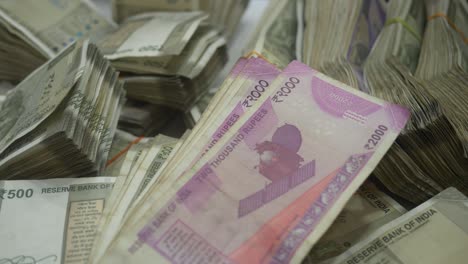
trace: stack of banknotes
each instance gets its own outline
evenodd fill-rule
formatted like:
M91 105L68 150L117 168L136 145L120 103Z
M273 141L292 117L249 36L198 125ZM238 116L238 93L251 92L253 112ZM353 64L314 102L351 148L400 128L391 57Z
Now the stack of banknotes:
M77 40L89 38L95 40L116 29L116 24L95 11L94 5L88 0L51 1L47 0L1 0L0 5L0 79L17 83L22 80L38 67L56 55L71 43Z
M344 205L377 164L405 124L409 114L406 109L368 96L311 69L299 62L292 62L282 71L260 58L240 59L191 133L182 138L183 142L172 150L164 167L158 170L143 193L129 206L119 204L121 214L113 220L116 230L103 229L107 235L101 238L95 247L100 251L92 254L91 262L106 263L143 262L148 259L175 263L194 262L214 262L260 263L264 261L296 262L304 258L339 213ZM134 189L127 195L131 201L142 180L137 180L136 184L124 185ZM367 146L367 140L374 135L381 135L377 146ZM148 162L155 159L146 155Z
M60 177L66 175L70 177L93 176L103 171L118 122L120 110L125 99L125 92L118 78L118 74L102 56L95 45L86 42L82 45L74 44L68 47L51 60L36 70L9 92L5 100L0 106L0 179L16 179L20 178L31 179Z
M412 112L410 121L373 174L394 194L418 205L451 185L468 195L468 156L467 152L468 98L467 80L468 76L468 3L461 0L443 0L409 1L403 0L379 1L364 0L354 1L338 0L324 1L302 0L293 1L273 0L270 4L248 48L281 68L292 59L298 59L333 78L379 98L405 106ZM376 143L374 138L368 144Z
M106 57L116 69L122 72L129 97L138 100L160 105L164 105L182 110L188 108L209 86L213 78L226 62L226 53L225 40L213 27L206 23L207 15L201 12L160 12L138 15L128 19L113 33L108 35L98 43Z
M159 11L173 12L190 11L202 11L210 15L209 23L216 27L219 31L223 32L226 37L231 37L241 17L249 2L249 0L225 0L221 1L213 0L141 0L112 0L113 15L116 21L121 22L130 17L140 13Z
M364 72L371 94L409 107L412 112L412 118L395 145L391 149L388 156L374 174L391 190L408 200L418 204L449 186L455 186L464 193L468 193L468 160L466 155L467 117L466 98L468 94L466 87L467 68L458 63L466 64L468 57L458 53L459 48L467 48L466 45L457 47L457 38L462 40L444 18L431 19L431 14L448 12L439 7L447 5L449 1L428 1L424 2L418 1L394 1L389 4L387 24L379 35L370 54L364 65ZM453 79L430 80L429 75L437 75L428 64L433 63L436 68L441 66L441 74L451 68L442 69L447 61L460 65ZM445 31L453 38L430 37L434 34L433 22L445 25L442 31L435 34L439 35ZM452 1L453 11L462 12L461 1ZM443 54L433 52L435 48L450 52ZM424 48L425 45L435 45L429 50ZM408 21L407 24L398 22L397 20ZM386 72L386 78L380 77ZM468 14L468 8L464 11Z

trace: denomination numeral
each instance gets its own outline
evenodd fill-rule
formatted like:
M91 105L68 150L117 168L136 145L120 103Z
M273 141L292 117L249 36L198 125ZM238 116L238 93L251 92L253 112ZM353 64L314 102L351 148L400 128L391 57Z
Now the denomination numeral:
M382 137L388 129L385 125L379 125L377 128L370 137L367 142L368 143L364 145L364 148L370 150L374 149L382 138Z
M248 103L252 101L257 101L257 99L261 97L262 93L265 92L266 88L270 85L269 84L266 80L259 80L257 85L254 86L254 88L242 103L243 106L246 107L250 107L253 105Z
M31 198L33 194L33 189L25 189L27 190L19 189L7 190L1 189L0 192L0 199L6 199L25 198Z
M280 90L276 92L272 99L275 102L284 102L278 97L284 97L289 95L292 91L292 90L296 88L296 84L300 84L300 80L298 78L294 77L290 77L284 84L280 89Z

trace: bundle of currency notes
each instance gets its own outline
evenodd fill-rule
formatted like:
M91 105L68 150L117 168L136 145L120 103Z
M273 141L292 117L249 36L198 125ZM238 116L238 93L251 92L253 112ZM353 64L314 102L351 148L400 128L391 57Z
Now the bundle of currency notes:
M84 44L74 43L34 72L9 92L0 109L0 179L16 179L21 178L30 179L59 177L65 175L72 177L95 175L103 170L108 157L109 150L119 117L120 110L125 100L125 93L118 78L118 74L102 56L95 45L85 42Z
M194 102L209 86L215 75L222 67L226 59L225 39L211 26L205 23L208 16L201 12L158 12L139 15L127 19L118 30L104 38L99 44L105 55L118 70L122 71L126 89L130 98L136 99L158 105L164 105L184 110Z
M94 247L92 251L90 262L93 262L101 258L103 254L122 225L125 219L131 215L129 213L138 200L142 198L148 187L157 179L162 168L166 165L171 153L179 148L182 142L176 139L160 135L153 138L141 138L138 142L127 135L119 135L119 141L129 143L122 156L116 156L117 159L112 159L106 171L107 175L128 175L125 177L119 177L116 181L115 187L109 199L109 205L104 212L103 218L97 230L97 236ZM117 144L111 148L122 149L123 145Z
M15 82L21 81L33 71L48 60L54 57L57 53L76 40L89 38L96 39L110 32L116 28L115 24L95 11L93 4L87 0L50 1L46 0L1 0L0 5L0 79Z
M424 31L424 24L427 23L426 31L431 30L432 21L426 21L423 1L390 1L388 8L386 25L379 35L369 56L364 65L364 71L370 93L381 98L404 105L410 108L412 112L412 118L394 146L390 150L388 155L374 173L389 189L408 200L418 204L448 187L454 186L461 191L467 193L468 161L464 155L464 138L459 125L457 130L457 116L461 124L468 122L467 115L461 118L460 113L466 112L468 108L463 109L463 102L458 106L452 105L433 92L435 83L424 81L420 76L426 72L428 63L425 58L424 50L420 51L421 43L427 43L431 33L423 35ZM454 80L450 91L443 91L442 85L437 85L436 91L444 93L446 99L457 100L468 95L463 87L463 80ZM426 1L426 7L431 10L433 4L446 5L448 1L433 2ZM440 64L445 60L452 60L452 54L445 54L440 60ZM450 39L444 38L444 42L439 45L450 45L445 43ZM459 1L451 1L455 6Z
M383 1L365 0L352 1L340 0L325 1L301 0L290 1L286 0L272 0L269 4L253 37L247 47L248 51L253 50L265 57L271 62L283 68L292 59L297 59L326 74L353 87L361 87L362 70L359 70L367 56L377 36L385 22L385 15L387 8Z
M216 27L227 36L231 36L235 29L241 17L249 2L249 0L226 0L222 1L212 0L185 0L181 1L165 0L113 0L113 14L116 21L122 22L127 18L140 13L160 11L170 11L174 12L189 11L203 11L210 15L209 22Z
M142 263L149 259L164 262L223 262L258 263L263 261L296 262L304 258L339 213L344 205L377 164L405 124L409 114L406 109L368 96L311 69L297 61L291 63L282 71L263 59L252 58L239 60L193 130L179 141L169 141L172 150L165 155L158 139L143 139L130 147L119 159L120 174L132 175L115 186L118 191L105 223L101 223L99 235L90 261L98 263ZM376 146L367 146L367 139L376 134L380 139ZM198 241L200 247L192 248L194 241ZM161 166L164 155L166 160ZM208 255L200 253L208 251Z

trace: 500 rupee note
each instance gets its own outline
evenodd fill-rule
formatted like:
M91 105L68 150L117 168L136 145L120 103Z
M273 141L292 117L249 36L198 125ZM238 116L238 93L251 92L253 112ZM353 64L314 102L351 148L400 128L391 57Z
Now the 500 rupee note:
M377 264L383 263L396 264L407 264L466 263L468 255L468 221L468 199L453 187L445 190L426 202L395 220L379 228L364 240L355 245L342 255L328 263L337 263L356 264L360 263Z

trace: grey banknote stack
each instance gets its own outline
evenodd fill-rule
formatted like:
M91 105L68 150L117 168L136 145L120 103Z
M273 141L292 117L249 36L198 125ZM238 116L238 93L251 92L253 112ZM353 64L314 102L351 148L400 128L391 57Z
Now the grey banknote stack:
M72 177L95 175L103 170L116 128L120 110L125 100L125 93L118 78L118 74L103 57L95 45L86 42L82 45L76 43L68 47L57 56L39 68L9 92L0 109L0 133L3 137L0 141L0 179L13 179L26 178L30 179L59 177L65 175Z
M112 144L111 153L115 158L109 160L109 165L106 171L106 175L126 175L126 177L118 177L115 184L114 190L109 198L108 206L103 213L103 217L97 229L98 233L89 261L96 264L110 245L127 219L133 216L131 212L135 210L137 204L148 192L150 187L157 181L161 174L161 170L167 165L167 160L172 157L179 148L183 142L184 137L180 140L161 135L151 138L137 138L125 132L118 131ZM117 154L125 147L128 147L127 151L121 155Z
M129 97L135 99L158 105L163 105L182 110L187 109L209 86L211 82L226 60L226 48L224 39L213 26L206 23L208 16L201 12L158 12L138 15L128 19L113 33L107 36L98 43L106 57L111 61L113 66L121 71Z
M210 15L208 22L214 26L227 37L230 37L233 33L241 17L249 2L249 0L226 0L222 1L214 0L191 0L179 1L157 0L113 0L113 15L117 22L122 22L127 18L137 14L146 12L163 11L175 12L188 11L202 11Z
M388 156L375 171L375 175L392 191L412 202L419 203L424 201L448 187L455 186L464 193L468 193L468 162L466 154L467 124L467 113L466 65L468 57L462 55L462 50L467 48L459 34L448 22L454 20L457 25L466 27L467 23L459 20L459 14L463 12L465 20L468 14L466 1L392 1L388 7L386 26L382 29L364 66L364 74L371 94L409 107L412 112L412 117L405 130L391 149ZM434 14L446 14L452 18L433 17ZM454 14L448 13L449 5ZM434 50L444 51L445 53L434 52ZM440 37L443 33L447 37Z
M95 10L92 2L85 0L52 1L44 0L26 0L22 1L10 0L0 1L0 58L0 79L11 81L16 83L20 81L42 64L53 57L71 43L76 40L89 38L96 39L115 29L117 24L106 19Z

